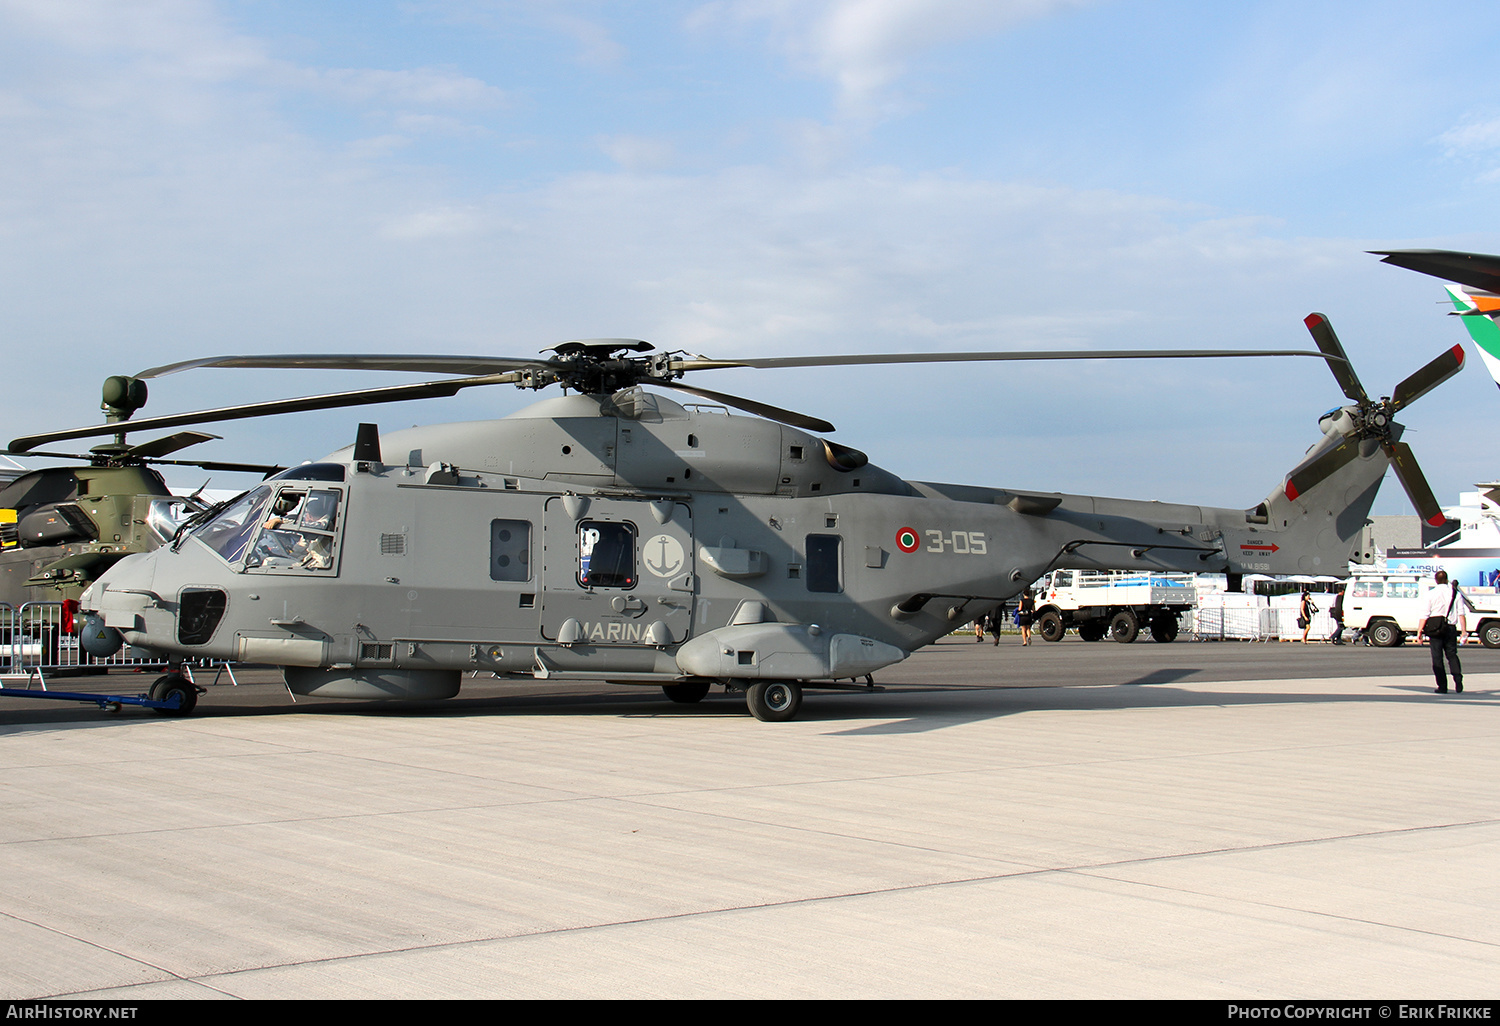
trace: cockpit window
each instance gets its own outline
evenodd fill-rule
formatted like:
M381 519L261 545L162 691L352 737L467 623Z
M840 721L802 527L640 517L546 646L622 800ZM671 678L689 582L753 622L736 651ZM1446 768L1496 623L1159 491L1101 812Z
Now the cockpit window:
M267 486L261 486L246 493L220 513L193 532L195 536L229 562L235 562L242 558L251 536L262 520L273 490Z
M340 494L337 490L292 485L281 487L271 503L246 560L246 570L283 571L329 571L334 569L339 512Z
M307 481L342 482L346 479L344 466L339 464L323 463L313 463L291 468L275 476L271 481L291 481L296 480Z

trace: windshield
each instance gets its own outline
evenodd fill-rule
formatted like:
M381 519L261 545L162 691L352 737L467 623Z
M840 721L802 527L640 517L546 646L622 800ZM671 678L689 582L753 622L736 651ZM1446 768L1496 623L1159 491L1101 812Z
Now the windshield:
M271 496L271 488L262 486L248 492L217 515L193 531L193 535L202 541L227 561L236 562L242 557L252 532L264 518L264 509Z

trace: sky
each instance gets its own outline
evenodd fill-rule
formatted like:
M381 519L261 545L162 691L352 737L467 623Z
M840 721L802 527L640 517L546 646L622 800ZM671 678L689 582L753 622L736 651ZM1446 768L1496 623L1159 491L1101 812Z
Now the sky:
M177 360L239 353L372 352L530 356L567 338L628 337L711 357L1041 348L1312 348L1301 319L1314 309L1329 315L1369 392L1378 395L1467 334L1444 310L1440 281L1381 264L1365 250L1426 247L1500 253L1500 91L1494 71L1500 7L1485 2L1248 2L1208 5L1167 0L132 0L0 0L0 436L96 423L102 378ZM818 415L876 463L909 478L1249 507L1271 492L1317 437L1316 417L1343 399L1325 366L1307 359L711 372L693 383ZM541 396L502 386L438 400L219 425L196 458L288 463L317 458L350 442L360 419L395 427L506 416ZM1495 384L1477 361L1401 416L1440 502L1500 475ZM197 371L153 380L146 416L416 379L370 372ZM1374 512L1411 512L1391 475ZM213 488L245 488L254 478L214 473ZM210 474L172 471L172 483L195 488Z

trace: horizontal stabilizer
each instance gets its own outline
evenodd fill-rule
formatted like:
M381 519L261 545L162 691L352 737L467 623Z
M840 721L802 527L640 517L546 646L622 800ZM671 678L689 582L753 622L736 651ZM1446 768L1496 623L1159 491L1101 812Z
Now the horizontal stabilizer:
M1384 262L1476 288L1484 291L1500 293L1500 256L1444 250L1399 250L1395 251L1368 251L1381 257Z

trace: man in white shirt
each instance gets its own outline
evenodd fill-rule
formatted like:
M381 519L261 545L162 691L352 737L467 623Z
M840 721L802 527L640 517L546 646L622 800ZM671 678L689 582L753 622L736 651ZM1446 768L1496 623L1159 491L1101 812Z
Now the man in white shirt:
M1446 571L1438 570L1435 576L1435 586L1426 593L1424 605L1424 618L1418 632L1418 644L1426 636L1430 643L1433 670L1437 686L1436 693L1445 694L1448 690L1444 662L1445 655L1458 693L1463 693L1462 670L1458 654L1458 641L1466 628L1465 610L1473 608L1454 582L1450 587Z

